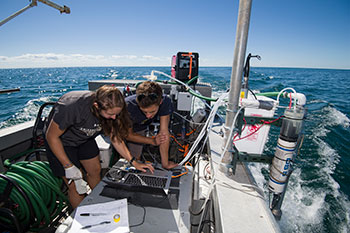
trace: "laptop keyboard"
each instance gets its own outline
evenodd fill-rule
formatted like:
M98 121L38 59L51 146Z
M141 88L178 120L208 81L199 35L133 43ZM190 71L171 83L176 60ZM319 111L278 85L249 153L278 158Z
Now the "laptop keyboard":
M167 180L167 178L155 177L148 176L144 176L139 174L129 174L124 183L127 184L138 186L149 186L159 188L165 188Z

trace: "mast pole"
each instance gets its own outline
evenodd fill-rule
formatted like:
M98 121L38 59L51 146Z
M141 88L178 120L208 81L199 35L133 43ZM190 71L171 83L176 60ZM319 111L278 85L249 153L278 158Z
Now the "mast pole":
M228 138L230 133L232 123L234 118L238 111L238 107L241 89L241 84L242 80L244 63L246 51L247 44L250 19L252 0L240 0L239 3L238 16L234 54L232 69L231 74L231 78L229 96L226 115L226 119L224 129L225 135L224 142L224 146L226 145L227 141L233 138ZM230 152L225 152L225 153L221 161L224 165L229 165L232 160L232 156ZM232 149L232 142L230 142L230 147L229 145L228 150Z

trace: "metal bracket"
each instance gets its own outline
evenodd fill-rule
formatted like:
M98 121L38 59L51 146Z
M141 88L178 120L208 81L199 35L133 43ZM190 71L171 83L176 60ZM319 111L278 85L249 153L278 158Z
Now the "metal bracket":
M277 120L273 118L259 117L246 116L244 117L247 123L247 124L252 125L258 124L262 124L262 121L267 121L272 122L269 124L279 127L281 127L282 123L282 118L283 120L282 116L281 118ZM277 121L274 121L275 120Z
M269 164L271 163L274 156L273 154L269 155L265 154L249 154L245 152L239 152L237 160L241 162L252 162L265 163Z
M1 21L0 22L0 26L2 26L4 24L32 7L37 6L37 1L41 2L60 11L60 13L65 13L70 14L70 8L66 6L60 6L55 3L48 0L32 0L31 3L22 9L16 12L10 16Z

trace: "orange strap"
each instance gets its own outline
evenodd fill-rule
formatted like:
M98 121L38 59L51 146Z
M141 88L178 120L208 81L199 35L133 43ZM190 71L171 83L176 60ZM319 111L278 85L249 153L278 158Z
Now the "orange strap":
M189 74L189 79L191 79L192 67L192 59L193 55L192 57L192 52L187 53L189 54L182 54L182 56L189 56L190 58Z
M188 136L192 134L192 133L196 131L196 129L194 129L190 132L185 134L187 135L185 136ZM183 134L177 134L177 136L181 136Z
M187 165L192 167L192 164L190 162L186 162L184 167L185 167L186 171L178 175L174 176L171 177L173 178L177 178L182 176L188 173L188 168L186 166Z
M184 147L184 156L185 158L188 153L189 151L189 144L186 144Z
M182 148L184 148L184 146L176 140L175 136L171 135L171 136L178 145Z

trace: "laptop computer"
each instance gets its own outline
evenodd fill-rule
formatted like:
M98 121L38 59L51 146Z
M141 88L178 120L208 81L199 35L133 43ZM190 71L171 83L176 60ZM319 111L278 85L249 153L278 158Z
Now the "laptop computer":
M162 169L155 167L153 175L150 171L144 172L139 171L132 167L112 167L107 173L103 180L107 185L118 188L125 189L129 191L137 191L153 193L162 193L168 195L170 185L172 176L172 172L167 170Z

